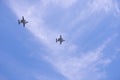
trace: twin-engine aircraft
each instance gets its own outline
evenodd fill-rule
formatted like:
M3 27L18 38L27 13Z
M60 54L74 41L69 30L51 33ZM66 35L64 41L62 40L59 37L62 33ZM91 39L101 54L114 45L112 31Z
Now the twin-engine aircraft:
M56 38L56 43L59 41L61 45L63 41L66 41L62 38L61 34L59 38Z
M23 15L21 20L18 20L18 24L21 24L22 23L25 28L25 24L29 22L25 20Z

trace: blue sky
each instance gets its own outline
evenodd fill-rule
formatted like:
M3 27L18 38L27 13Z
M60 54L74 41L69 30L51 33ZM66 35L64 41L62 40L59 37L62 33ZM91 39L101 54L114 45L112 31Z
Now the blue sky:
M120 80L120 40L120 0L5 0L0 0L0 16L1 14L0 21L0 80ZM29 21L25 28L20 25L18 25L17 20L21 18L23 15L27 21ZM61 45L57 44L54 40L61 34L66 41Z

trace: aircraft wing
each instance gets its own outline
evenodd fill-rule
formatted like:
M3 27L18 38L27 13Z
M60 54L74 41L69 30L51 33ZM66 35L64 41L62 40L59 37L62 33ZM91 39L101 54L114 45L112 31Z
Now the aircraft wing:
M24 22L27 23L28 23L28 21Z

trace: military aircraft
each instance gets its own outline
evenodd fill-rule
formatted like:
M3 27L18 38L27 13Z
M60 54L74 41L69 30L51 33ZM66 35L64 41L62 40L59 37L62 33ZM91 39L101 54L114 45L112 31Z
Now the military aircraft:
M23 23L24 28L25 26L25 24L29 22L25 20L23 15L21 20L18 20L18 24Z
M61 45L63 41L66 41L62 38L61 34L59 38L56 38L56 43L59 41Z

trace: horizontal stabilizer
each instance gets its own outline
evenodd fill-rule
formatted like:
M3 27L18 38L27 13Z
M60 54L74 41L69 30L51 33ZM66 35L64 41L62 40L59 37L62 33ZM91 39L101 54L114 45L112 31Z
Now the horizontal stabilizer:
M58 41L56 37L56 43Z
M20 20L18 20L18 24L20 24Z

